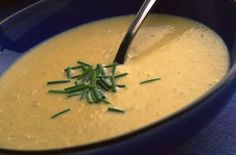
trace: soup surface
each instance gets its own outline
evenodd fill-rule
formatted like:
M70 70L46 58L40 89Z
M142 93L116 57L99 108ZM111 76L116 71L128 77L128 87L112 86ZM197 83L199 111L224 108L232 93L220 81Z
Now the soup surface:
M229 63L227 49L220 37L211 30L198 22L179 17L164 15L157 15L153 14L148 17L138 34L129 50L129 55L125 65L121 65L117 67L117 72L125 72L130 73L126 77L118 79L119 83L125 83L127 87L119 90L115 93L106 93L107 97L112 105L104 104L88 104L86 100L80 100L76 97L72 98L68 98L62 95L48 93L48 89L58 89L66 87L68 84L54 85L47 86L47 81L65 78L64 68L75 65L78 60L90 63L96 65L97 63L106 64L112 62L122 38L133 17L134 16L122 16L89 23L62 33L53 38L46 41L32 49L12 66L0 79L0 148L21 149L27 150L48 149L74 146L86 144L112 138L141 128L156 122L187 106L194 100L199 97L212 87L226 74ZM108 106L116 106L124 109L126 113L107 112ZM53 114L71 107L71 111L52 119L50 118ZM161 80L140 85L140 81L153 78L160 76Z

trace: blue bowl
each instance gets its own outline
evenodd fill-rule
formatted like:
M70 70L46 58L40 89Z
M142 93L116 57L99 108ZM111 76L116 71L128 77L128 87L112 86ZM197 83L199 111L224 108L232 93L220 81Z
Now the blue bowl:
M195 0L159 0L152 10L154 12L172 14L191 18L201 22L213 29L223 38L229 50L230 60L230 67L228 72L224 79L219 82L215 87L194 102L189 106L175 113L163 120L142 128L137 131L107 140L91 144L76 147L34 151L20 150L8 150L0 147L0 153L13 154L54 154L58 153L67 154L94 155L104 155L152 154L157 154L166 153L177 146L196 133L212 120L227 103L235 89L236 79L236 67L235 63L236 43L236 2L233 0L207 0L203 1ZM42 0L14 14L0 22L0 74L4 72L12 63L26 51L41 42L59 33L84 23L104 18L121 15L134 14L137 12L143 1L139 0L70 0Z

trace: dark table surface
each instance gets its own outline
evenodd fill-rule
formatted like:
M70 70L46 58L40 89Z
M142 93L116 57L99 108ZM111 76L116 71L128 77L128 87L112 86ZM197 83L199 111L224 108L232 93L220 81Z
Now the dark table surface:
M234 95L228 104L218 116L208 125L201 131L196 135L187 141L171 153L170 155L236 155L236 99L236 91ZM37 0L26 0L22 1L16 0L17 1L0 1L0 20L19 9ZM1 71L1 65L0 68ZM0 57L1 59L1 54ZM6 61L7 64L7 60Z

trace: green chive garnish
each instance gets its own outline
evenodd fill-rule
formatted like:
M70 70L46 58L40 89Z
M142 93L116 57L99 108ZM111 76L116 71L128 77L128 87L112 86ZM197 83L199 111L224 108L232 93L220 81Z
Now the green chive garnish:
M79 66L75 66L71 67L72 70L81 69L82 69L82 65L77 65Z
M104 69L102 65L101 64L97 64L97 66L102 75L105 75L106 74Z
M81 81L77 80L75 81L75 85L80 85L85 83L81 83Z
M123 74L116 75L113 77L118 78L128 75L128 73L121 73Z
M86 68L82 74L78 75L72 77L72 79L77 78L77 80L78 80L86 76L92 69L92 67L87 67L89 68Z
M112 91L115 92L116 92L116 87L115 80L114 76L111 77L112 87Z
M109 65L105 65L102 67L106 68L110 68L114 66L116 64L114 63L113 63Z
M83 77L79 79L76 80L81 80L81 83L85 83L89 81L91 77L90 78L91 74L91 71L88 73Z
M110 89L112 85L111 84L109 81L104 78L100 78L100 80L104 85Z
M79 65L70 67L70 66L65 69L67 80L53 81L49 81L48 84L71 83L72 83L72 85L68 87L64 88L64 90L50 90L47 92L51 93L66 94L68 98L78 96L80 96L80 100L86 98L88 103L99 103L103 102L108 104L110 103L107 99L105 93L109 91L114 92L116 92L116 87L123 88L127 86L123 85L116 85L116 78L119 78L128 75L128 73L119 74L117 75L116 73L117 63L113 63L109 65L104 66L100 64L98 64L95 66L85 63L87 62L78 61ZM76 70L74 69L81 69L79 75L72 76L72 70ZM108 75L105 68L109 68L111 75Z
M107 104L112 104L110 102L104 99L103 101L102 99L103 102Z
M117 63L115 62L112 69L112 75L116 74L115 73L116 67L117 67Z
M96 98L97 102L101 101L103 97L101 95L98 89L96 88L93 89L94 93L94 94Z
M151 79L140 82L139 84L143 84L155 81L162 79L158 77L158 78Z
M77 61L77 63L82 65L91 67L93 66L89 64L81 61Z
M68 98L81 95L83 94L80 92L74 92L76 93L71 93L67 95Z
M47 85L56 84L68 83L72 81L70 80L60 80L56 81L51 81L47 82Z
M85 85L84 83L80 84L77 84L77 85L65 88L63 89L66 90L72 90Z
M83 86L74 87L76 88L65 90L69 93L72 93L84 90L88 88L90 86L86 85L81 85Z
M67 93L67 91L65 90L50 90L47 92L52 93L56 93L60 94L63 93Z
M94 101L92 97L91 91L88 91L86 95L87 100L89 103L93 103Z
M116 86L120 88L125 88L127 86L123 84L117 84Z
M71 73L71 69L72 71L71 67L68 67L66 70L66 74L68 79L71 79L71 75L72 77Z
M102 91L100 90L99 89L100 96L101 94L102 99L105 99L106 97Z
M106 91L110 90L109 89L109 87L108 87L99 79L97 82L97 83L100 87Z
M84 90L81 95L80 100L82 100L86 94L86 90Z
M110 75L99 75L96 77L100 78L102 77L105 78L110 78L112 76Z
M96 87L96 79L97 81L96 76L97 76L95 70L92 70L91 73L91 85L92 87Z
M108 107L108 109L107 110L111 112L124 113L125 113L125 110L121 108L117 107Z
M50 118L52 119L57 117L71 110L69 107L68 109L66 109L51 116Z

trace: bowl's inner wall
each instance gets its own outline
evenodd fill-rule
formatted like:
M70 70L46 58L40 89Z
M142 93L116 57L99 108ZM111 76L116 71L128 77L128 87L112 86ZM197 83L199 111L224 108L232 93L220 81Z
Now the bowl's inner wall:
M5 22L0 25L0 48L7 49L22 53L26 51L44 40L68 29L90 21L115 16L129 14L134 14L137 12L143 1L139 0L96 0L98 1L92 0L48 0L26 10ZM204 1L194 0L159 0L154 7L152 11L157 12L172 14L188 17L199 21L210 27L218 33L222 37L230 51L230 54L233 55L232 49L235 45L236 33L236 20L232 19L236 17L236 11L230 3L226 2L229 0L208 0Z

